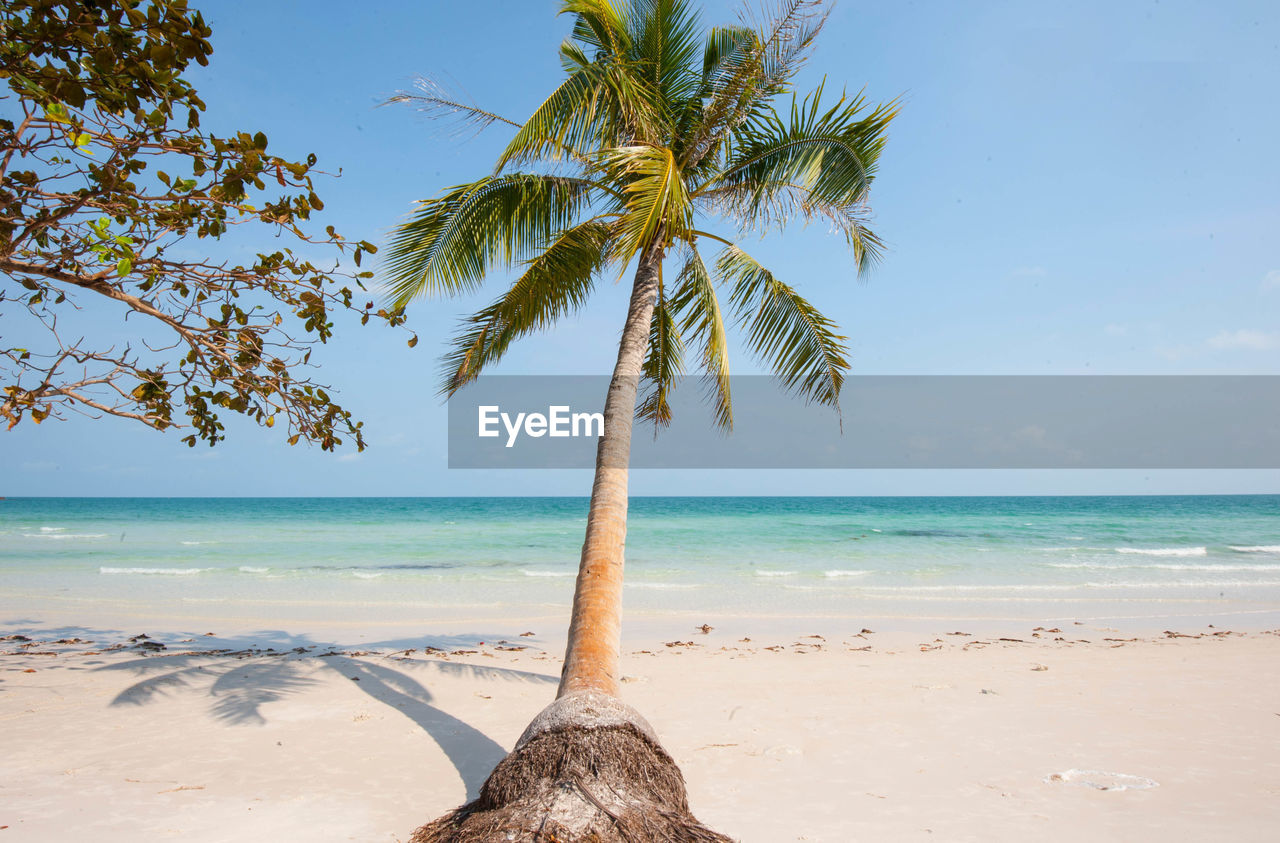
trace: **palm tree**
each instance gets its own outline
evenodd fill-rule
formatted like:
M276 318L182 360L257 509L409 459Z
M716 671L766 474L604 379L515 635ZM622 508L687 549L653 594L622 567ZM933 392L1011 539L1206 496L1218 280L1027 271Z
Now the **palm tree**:
M494 264L518 268L518 278L497 299L467 319L444 359L443 393L452 395L502 358L514 341L584 307L598 279L636 264L628 312L608 393L558 699L531 724L512 754L496 768L477 801L419 830L413 840L545 839L582 838L720 840L688 814L681 777L642 717L618 700L621 602L631 432L636 417L662 427L672 420L668 400L690 353L709 381L718 425L733 427L726 323L736 323L747 346L787 389L805 400L836 406L848 363L836 325L733 240L767 231L795 218L824 221L845 238L859 272L876 260L882 244L868 228L868 194L895 103L870 107L861 95L823 103L823 87L798 98L789 86L826 19L821 0L782 0L771 17L705 32L687 0L563 0L561 13L573 15L573 32L559 50L566 78L524 123L516 123L454 97L433 82L395 98L433 115L476 125L509 124L516 131L490 174L422 202L393 235L388 263L391 299L399 307L421 296L449 296L477 290ZM577 799L558 798L571 785ZM773 105L788 94L790 109ZM704 259L706 242L719 253ZM674 278L663 271L673 257Z

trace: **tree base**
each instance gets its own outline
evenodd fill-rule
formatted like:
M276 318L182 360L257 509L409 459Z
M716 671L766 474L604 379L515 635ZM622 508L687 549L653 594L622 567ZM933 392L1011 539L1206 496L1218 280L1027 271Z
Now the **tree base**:
M704 827L689 812L684 781L678 767L653 736L651 728L639 715L612 697L595 694L579 694L557 700L530 725L512 753L496 766L474 801L415 831L409 843L489 843L493 841L519 841L523 843L727 843L731 839Z

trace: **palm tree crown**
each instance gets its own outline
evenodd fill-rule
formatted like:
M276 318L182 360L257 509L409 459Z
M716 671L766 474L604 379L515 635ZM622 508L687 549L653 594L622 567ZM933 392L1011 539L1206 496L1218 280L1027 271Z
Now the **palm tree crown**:
M641 373L644 391L637 415L660 425L670 422L669 391L684 372L687 353L710 378L718 424L732 427L726 321L736 323L748 348L792 391L810 401L836 405L847 366L845 342L833 322L734 242L736 238L769 230L797 217L825 220L846 239L859 272L877 259L882 243L867 227L869 190L896 102L870 107L861 95L823 103L823 86L801 98L789 86L826 18L818 0L784 0L767 20L703 31L685 0L564 0L561 12L575 16L572 32L559 49L566 78L522 125L458 100L429 82L420 94L397 95L435 117L453 117L482 126L501 121L517 129L489 176L447 189L420 206L393 234L388 265L391 297L400 306L419 296L452 295L477 289L495 263L520 270L515 282L491 304L466 319L444 360L443 392L451 395L504 355L514 339L548 327L585 304L598 277L620 272L635 257L657 266L657 286ZM662 262L670 250L680 261L674 279L663 279ZM718 252L708 262L699 246L710 240ZM774 104L789 94L789 109Z

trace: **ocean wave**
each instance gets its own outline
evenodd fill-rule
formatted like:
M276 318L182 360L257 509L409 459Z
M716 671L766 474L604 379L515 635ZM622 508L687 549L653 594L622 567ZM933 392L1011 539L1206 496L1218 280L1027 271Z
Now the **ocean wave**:
M571 577L576 575L576 571L556 571L534 570L522 569L521 573L526 576L531 577Z
M216 544L219 542L212 540L207 540L205 541L181 541L180 544L186 546L194 546L210 544Z
M264 574L269 572L271 568L265 567L252 566L246 565L241 565L238 570L243 573L256 574Z
M1203 546L1197 547L1153 548L1114 548L1117 553L1157 556L1179 557L1198 556L1203 556L1207 554L1207 548Z
M373 571L361 571L357 570L352 572L356 578L365 579L375 579L383 576L383 572Z
M761 577L787 577L794 576L799 572L795 571L771 570L757 570L754 575Z
M407 564L395 564L379 566L382 570L431 570L452 569L464 566L454 564L441 563L431 564Z
M1111 550L1111 548L1104 547L1084 546L1053 546L1038 549L1047 552L1065 552L1088 551L1094 551L1099 552Z
M59 527L43 526L39 528L41 532L48 533L61 532L65 531L66 527Z
M163 568L141 567L110 567L104 566L99 568L100 574L111 575L156 575L189 576L198 574L216 569L210 568Z
M869 570L858 570L854 569L848 570L835 569L825 571L823 575L827 578L841 578L867 575L873 572Z
M1248 553L1280 553L1280 545L1267 545L1263 546L1227 546L1234 551Z
M1106 583L1090 582L1084 584L1087 588L1108 589L1131 588L1152 589L1162 589L1171 587L1180 588L1248 588L1280 586L1280 580L1259 581L1241 580L1177 580L1154 583L1150 582L1110 582Z
M1137 564L1075 563L1047 563L1045 567L1064 569L1119 570L1182 570L1205 571L1280 571L1280 564L1235 565L1227 564L1184 564L1162 563Z
M107 534L98 533L92 534L76 534L57 532L42 532L33 534L29 533L23 533L22 535L27 538L41 538L58 540L67 539L96 538L106 537ZM48 528L40 528L44 530Z

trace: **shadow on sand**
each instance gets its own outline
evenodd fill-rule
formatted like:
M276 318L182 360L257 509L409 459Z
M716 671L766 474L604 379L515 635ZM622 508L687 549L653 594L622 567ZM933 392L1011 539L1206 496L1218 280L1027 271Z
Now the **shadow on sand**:
M89 668L95 671L122 671L139 677L112 700L111 706L143 706L177 692L208 693L212 717L228 725L266 723L262 707L319 686L319 675L330 670L348 679L362 693L413 721L436 742L458 772L466 788L468 801L475 798L492 768L507 754L503 747L481 731L434 705L432 694L419 678L426 673L480 678L492 681L539 683L554 686L559 678L534 672L440 660L407 658L405 652L431 648L447 652L461 648L473 650L497 636L476 635L401 639L360 644L359 650L272 630L243 637L140 635L129 638L117 631L82 628L16 628L8 625L7 633L29 636L38 646L93 645L93 649L136 652L138 657Z

